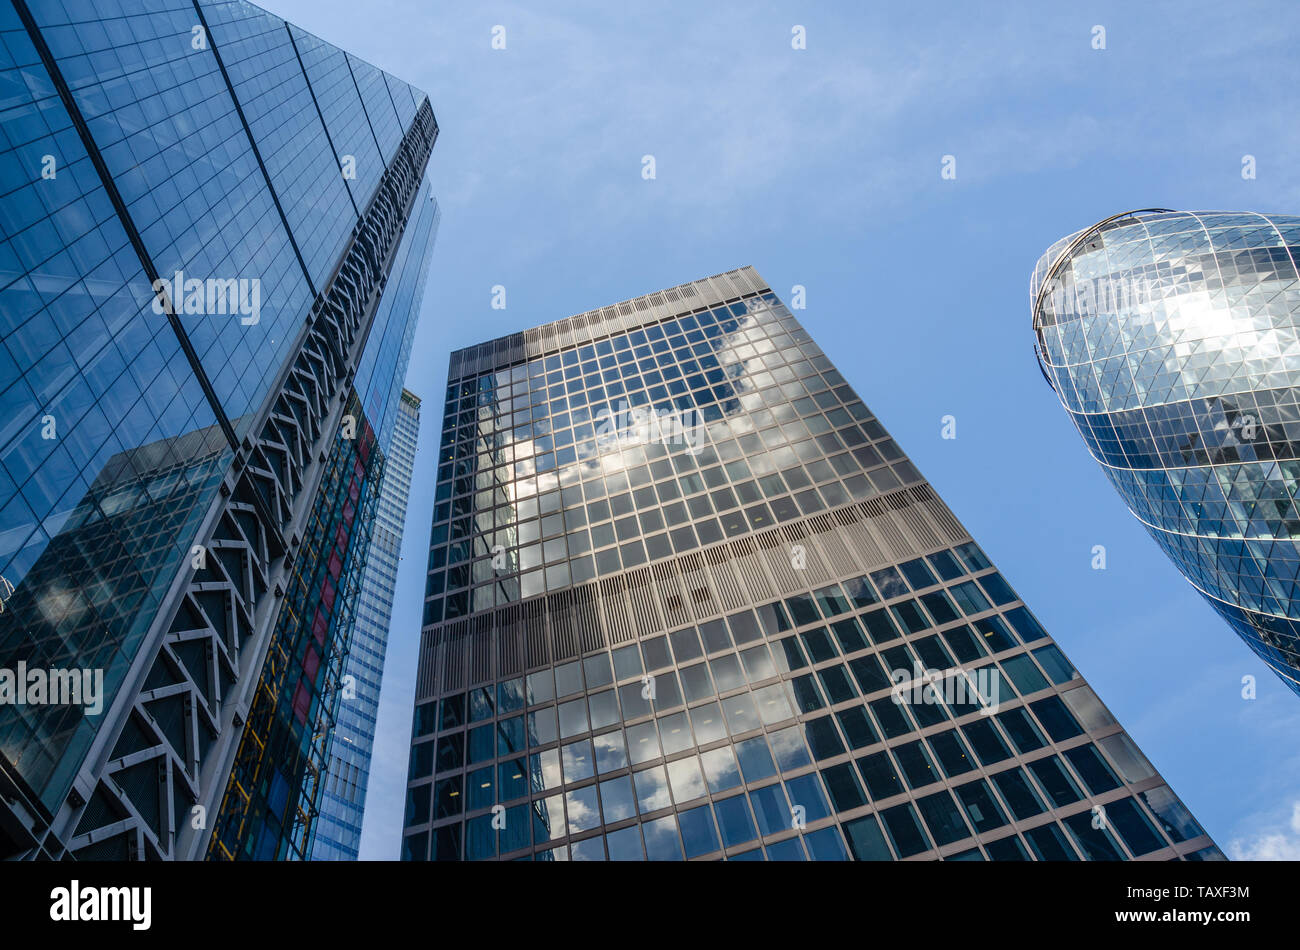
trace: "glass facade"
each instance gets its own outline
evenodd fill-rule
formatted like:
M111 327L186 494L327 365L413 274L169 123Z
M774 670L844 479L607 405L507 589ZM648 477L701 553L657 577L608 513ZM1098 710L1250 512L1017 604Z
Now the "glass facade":
M357 602L357 613L344 672L345 681L350 676L350 695L345 693L332 739L327 777L310 856L311 860L355 860L358 856L377 713L401 544L419 431L420 399L403 389L378 498L373 535Z
M1296 501L1300 467L1300 307L1296 263L1300 250L1300 217L1248 213L1151 211L1122 214L1055 243L1039 261L1030 284L1038 355L1044 373L1094 456L1131 510L1184 575L1292 691L1300 692L1300 518Z
M452 353L445 406L410 759L403 850L405 860L902 860L1219 859L1217 848L837 370L757 273L747 267Z
M0 73L7 91L0 114L0 530L0 589L12 590L0 615L0 666L102 673L104 709L95 715L79 704L0 704L0 800L21 803L21 814L0 837L0 853L116 857L200 857L231 763L276 758L289 746L233 751L245 723L236 708L253 700L274 638L299 674L283 707L304 712L297 730L310 733L331 717L330 653L346 648L348 610L331 608L315 669L298 636L321 589L282 610L293 582L347 586L325 551L333 545L350 571L360 570L370 535L346 531L362 498L305 497L350 488L345 468L364 454L362 482L379 478L391 435L438 212L422 176L437 129L425 94L242 0L52 0L1 0ZM287 809L264 768L245 797ZM266 815L236 821L239 854ZM313 764L287 784L310 789ZM351 417L344 446L335 436L343 412ZM307 525L343 533L327 539L306 535ZM190 819L199 805L213 815L206 825ZM314 816L310 794L299 811Z

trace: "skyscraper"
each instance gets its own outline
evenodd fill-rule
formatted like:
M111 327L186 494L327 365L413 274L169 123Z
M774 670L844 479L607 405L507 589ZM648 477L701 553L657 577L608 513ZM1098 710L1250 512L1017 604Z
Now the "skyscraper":
M745 267L452 353L439 458L403 842L405 860L494 859L990 859L1221 858L1217 848L845 380L756 272Z
M310 856L311 860L355 860L358 856L383 669L408 500L419 431L420 398L403 389L378 498L378 507L344 674L347 687L334 731L323 802Z
M1042 370L1095 458L1127 505L1188 580L1290 689L1300 693L1300 520L1295 500L1300 473L1300 289L1295 261L1300 252L1300 217L1241 213L1146 210L1116 215L1055 243L1036 265L1031 284L1036 349Z
M0 855L101 858L303 857L311 842L360 580L438 215L424 171L438 131L428 97L374 67L245 2L55 4L0 1L0 72L9 91L3 106L5 189L0 205L0 573L13 588L0 615ZM21 671L58 687L25 702L5 693L6 675Z

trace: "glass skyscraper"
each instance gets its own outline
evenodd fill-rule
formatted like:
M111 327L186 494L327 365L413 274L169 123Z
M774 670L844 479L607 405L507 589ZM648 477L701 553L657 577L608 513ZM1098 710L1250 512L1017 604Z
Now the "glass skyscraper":
M380 488L370 550L362 578L357 614L344 673L346 688L333 735L326 783L310 860L355 860L358 856L380 691L403 533L419 431L420 398L403 389Z
M1093 455L1133 513L1192 584L1289 688L1300 693L1300 517L1296 491L1300 478L1300 293L1296 262L1300 254L1300 216L1147 210L1117 215L1055 243L1039 261L1032 277L1033 322L1041 368Z
M606 307L452 353L438 465L403 841L406 860L594 860L1187 859L1222 858L1219 850L845 380L754 269L745 268Z
M54 858L298 858L309 852L371 529L438 216L424 172L438 129L425 94L248 3L168 0L2 1L0 5L0 162L0 574L9 593L0 616L0 671L36 670L63 690L27 703L0 695L0 855Z

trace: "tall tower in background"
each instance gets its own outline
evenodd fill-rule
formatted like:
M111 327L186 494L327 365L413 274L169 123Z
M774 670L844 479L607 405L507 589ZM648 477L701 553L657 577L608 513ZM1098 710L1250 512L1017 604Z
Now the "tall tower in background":
M1147 210L1117 215L1055 243L1038 262L1031 283L1036 350L1044 373L1094 457L1136 517L1190 582L1290 689L1300 693L1300 512L1297 508L1300 462L1300 295L1296 261L1300 253L1300 216Z
M644 296L452 353L439 456L403 842L405 860L946 859L1209 859L1222 854L842 376L755 271L745 268Z
M118 0L72 5L0 0L0 68L7 89L0 241L0 572L13 590L0 614L0 669L35 668L62 682L100 683L98 705L70 693L61 702L0 704L0 855L51 858L300 858L309 853L362 576L438 216L424 171L438 131L428 97L399 80L248 3L211 0L165 4Z
M401 547L419 431L420 398L403 389L378 498L378 504L344 676L348 689L342 701L333 737L322 807L310 856L312 860L355 860L358 856L381 685Z

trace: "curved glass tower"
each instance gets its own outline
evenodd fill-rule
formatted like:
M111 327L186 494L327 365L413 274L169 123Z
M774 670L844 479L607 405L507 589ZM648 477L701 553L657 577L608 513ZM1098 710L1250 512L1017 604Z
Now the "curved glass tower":
M1041 368L1097 460L1127 504L1187 578L1292 690L1300 693L1300 522L1295 500L1300 479L1300 292L1295 261L1300 255L1300 216L1148 209L1112 217L1055 243L1037 263L1031 282L1036 349Z

